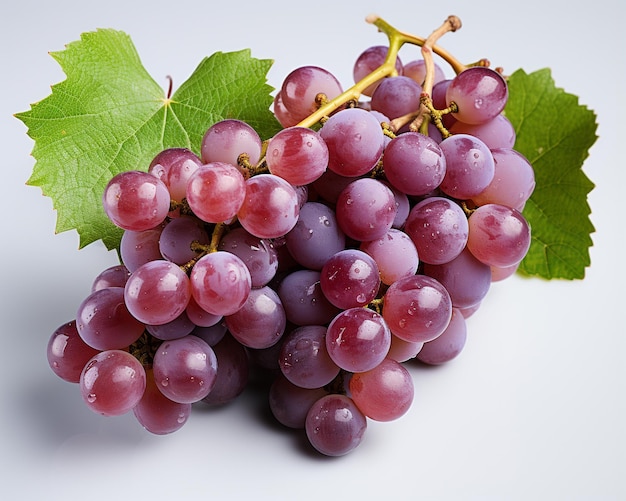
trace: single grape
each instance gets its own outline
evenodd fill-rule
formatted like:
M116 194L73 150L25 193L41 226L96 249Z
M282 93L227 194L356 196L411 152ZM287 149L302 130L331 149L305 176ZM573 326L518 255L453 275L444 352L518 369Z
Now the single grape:
M441 283L430 277L423 275L414 275L397 281L388 288L384 297L383 316L392 333L403 340L410 342L424 342L434 339L444 331L450 321L452 309L452 303L449 293Z
M126 266L122 264L109 267L104 270L96 276L92 283L91 292L95 292L97 290L109 287L124 287L130 275L130 272Z
M412 376L402 364L394 360L387 358L377 366L369 371L353 374L350 380L349 386L352 398L354 402L364 415L376 421L391 421L399 418L409 410L414 398L414 388Z
M154 356L153 363L154 379L158 388L166 397L175 402L190 404L201 400L207 396L215 383L217 371L217 359L213 349L203 340L191 334L182 338L162 342Z
M286 314L279 296L275 291L267 286L252 289L243 305L234 313L225 317L226 326L234 338L243 345L251 348L260 349L271 346L279 341L284 332L286 324Z
M217 251L206 255L199 259L191 271L190 277L192 295L197 304L204 310L215 315L231 315L243 306L251 290L251 279L249 270L241 259L235 255L224 251Z
M336 216L340 227L347 236L359 241L369 241L383 237L392 226L397 212L395 198L391 190L384 183L372 178L360 178L351 183L341 192L336 205Z
M120 350L107 350L99 353L89 360L82 371L79 384L82 397L88 408L97 413L109 416L115 416L125 414L134 408L143 396L146 386L146 373L140 362L128 352Z
M189 206L195 215L204 221L211 223L219 223L231 220L241 208L246 194L246 184L243 175L234 165L223 162L212 162L201 166L192 174L187 185L186 196Z
M312 446L321 453L328 456L342 456L356 448L362 441L367 428L366 418L353 401L348 396L337 394L331 394L322 397L313 404L309 410L305 422L305 428L307 436Z
M470 124L480 124L494 118L504 110L508 97L508 87L502 75L490 67L476 66L467 69L458 74L452 81L446 91L446 98L448 106L452 101L458 105L458 111L455 116L459 121Z
M299 121L316 111L319 105L316 99L319 94L324 94L327 99L331 100L338 96L343 92L342 87L338 80L328 70L315 66L303 66L293 70L284 80L280 90L282 101L286 109Z
M372 257L377 264L381 280L384 284L389 285L402 278L413 275L417 272L419 261L418 252L415 245L409 236L401 230L391 228L384 236L378 239L361 243L360 249Z
M404 230L415 245L419 257L422 262L434 264L440 264L450 261L459 255L467 244L469 229L467 218L462 208L452 200L436 196L427 198L418 203L411 209L405 225Z
M249 162L253 165L257 164L260 160L262 148L262 142L257 132L248 124L240 120L234 119L226 119L217 122L207 129L203 137L201 144L201 160L206 164L214 162L224 162L233 165L238 165L239 156L244 153L248 155Z
M131 273L142 265L155 260L163 259L160 248L160 237L165 225L160 225L152 229L140 231L134 231L126 230L122 235L120 246L120 255L123 263Z
M299 215L299 205L297 193L291 184L279 177L271 174L259 174L246 181L246 192L244 201L237 215L240 223L248 232L260 238L277 238L285 235L296 225Z
M302 269L288 274L280 283L277 290L285 311L287 320L291 323L297 325L324 325L331 321L340 310L330 303L323 293L320 285L321 275L319 271Z
M341 176L348 177L357 177L367 173L375 167L382 155L384 143L384 135L377 119L367 111L357 108L348 108L340 111L330 117L324 124L320 131L320 135L327 145L329 152L329 159L328 168Z
M210 242L210 238L202 222L198 218L191 216L180 216L169 221L162 230L159 240L159 249L163 258L176 264L182 265L197 257L198 252L192 249L192 244L208 245Z
M139 231L151 229L162 223L168 214L170 206L170 194L165 184L157 177L142 171L127 171L115 175L108 183L104 191L102 200L105 212L110 220L119 227L126 230Z
M357 307L342 311L329 324L326 336L326 346L331 359L342 369L352 372L362 372L370 370L377 366L386 357L390 347L391 335L389 328L381 315L367 308Z
M186 189L189 177L202 165L202 161L197 155L187 148L167 148L156 155L149 166L148 172L162 180L168 189L171 199L180 203L186 195Z
M488 265L503 268L512 266L520 262L525 256L530 246L531 238L531 232L530 227L523 215L517 210L497 204L487 204L476 209L469 218L469 234L467 246L471 253L480 261Z
M446 159L442 150L432 138L416 132L408 132L396 136L386 147L383 158L383 165L385 176L391 185L400 191L408 195L425 195L436 189L442 182L446 173Z
M307 202L301 207L298 221L294 227L286 236L286 246L294 260L306 268L314 270L320 270L330 257L345 248L346 239L345 235L339 226L333 209L324 204L317 202Z
M319 178L325 171L328 164L329 153L325 142L317 132L305 127L290 127L280 131L270 139L267 147L266 160L270 173L284 179L291 184L295 186L307 185Z
M153 370L146 370L146 389L141 399L133 409L134 416L141 425L148 431L157 435L164 435L172 433L180 429L187 421L191 412L192 407L190 403L181 403L175 402L166 397L158 388L154 379L154 375Z
M191 296L190 280L186 274L179 266L164 260L146 263L133 272L124 289L124 299L127 307L131 314L141 322L151 325L158 325L170 322L180 315L186 308Z
M441 191L450 196L461 200L470 199L479 194L490 184L494 177L495 167L493 155L487 146L480 140L467 134L454 134L443 140L439 145L443 152L446 159L446 173L440 185Z
M287 334L282 342L279 360L279 366L284 376L291 382L299 387L313 389L322 387L330 383L339 373L340 369L329 356L325 342L326 326L300 326Z
M94 291L82 301L77 311L76 318L76 326L81 337L86 344L100 351L125 348L138 340L144 330L144 323L136 318L129 310L125 302L124 293L125 289L121 287L111 287Z
M47 349L47 359L50 367L55 374L64 380L73 383L79 383L81 373L87 362L100 351L86 344L80 336L77 329L75 319L58 327L52 334L48 342Z
M421 85L411 78L407 76L399 76L392 78L382 79L371 97L371 108L382 113L391 120L418 111L421 105L420 97L422 93L422 89Z
M375 261L369 254L357 249L346 249L337 253L328 259L321 270L320 286L325 296L332 304L341 309L346 309L366 305L376 297L380 286L380 278L378 266Z
M307 413L313 404L328 393L322 388L309 389L297 386L292 383L280 373L275 379L270 386L269 395L269 406L272 413L279 423L287 427L295 429L304 429L306 420Z

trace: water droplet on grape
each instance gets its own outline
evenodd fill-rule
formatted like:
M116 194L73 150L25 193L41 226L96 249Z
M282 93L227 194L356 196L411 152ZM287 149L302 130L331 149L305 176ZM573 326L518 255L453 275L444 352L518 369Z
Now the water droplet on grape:
M167 387L169 383L169 378L166 378L161 381L161 385L164 387Z
M179 424L183 424L186 420L186 418L185 414L181 413L182 414L179 414L177 421Z
M357 295L356 299L358 303L364 303L366 302L366 298L365 294L360 293L362 294Z
M477 98L476 100L475 98L474 105L476 109L478 109L482 107L483 103L483 99L481 98Z
M87 397L87 401L90 403L94 403L95 402L97 398L95 394L94 393L90 393Z

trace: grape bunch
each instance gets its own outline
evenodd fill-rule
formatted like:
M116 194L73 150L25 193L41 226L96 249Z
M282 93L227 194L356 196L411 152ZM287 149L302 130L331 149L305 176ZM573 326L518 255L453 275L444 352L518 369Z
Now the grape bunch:
M423 106L428 67L422 58L405 63L396 57L395 73L363 87L360 100L340 104L310 127L305 120L345 91L330 71L314 66L298 67L287 76L276 94L272 110L284 129L264 141L250 125L233 117L210 125L196 154L187 148L166 148L144 169L115 174L102 194L103 207L110 220L124 231L119 250L121 263L98 274L74 318L52 333L47 352L51 369L64 380L77 383L86 405L96 413L113 416L131 412L148 432L165 435L183 427L194 405L226 405L252 386L250 381L263 381L271 413L286 427L303 430L315 450L333 457L349 453L363 440L368 420L391 421L403 416L413 403L414 384L406 363L442 364L457 357L466 342L466 319L477 310L492 284L513 274L530 246L530 227L521 212L535 185L532 165L514 149L515 132L503 112L508 96L507 82L500 72L483 65L469 66L449 80L436 64L428 94L432 120L414 122ZM387 46L372 46L359 55L354 66L354 82L361 82L386 60Z

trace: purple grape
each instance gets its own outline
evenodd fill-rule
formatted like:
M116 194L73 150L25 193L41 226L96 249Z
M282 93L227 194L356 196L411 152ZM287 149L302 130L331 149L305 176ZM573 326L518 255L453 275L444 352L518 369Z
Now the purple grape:
M116 175L109 181L103 194L103 207L110 220L117 226L126 230L139 231L150 229L162 223L168 214L170 206L170 194L165 184L157 177L142 171L127 171Z
M312 446L319 452L328 456L342 456L356 448L362 441L367 428L366 418L351 399L345 395L331 394L323 397L316 401L308 411L305 423L306 434Z
M125 300L125 289L121 287L112 287L98 290L93 292L82 301L77 311L76 318L76 324L78 332L85 343L100 351L125 348L137 341L144 331L144 323L136 318L128 309Z
M245 152L249 157L249 161L252 165L256 165L260 159L262 147L262 142L257 132L249 125L241 120L231 119L226 119L215 123L205 132L201 144L201 155L202 161L206 164L213 162L224 162L236 166L240 155Z
M154 356L153 363L154 378L158 388L166 397L175 402L182 403L193 403L203 399L208 395L215 383L217 371L217 358L212 348L203 340L193 335L189 335L182 338L162 342Z
M348 177L357 177L367 173L375 167L381 157L384 144L384 135L377 119L367 111L357 108L348 108L340 111L330 117L324 124L320 132L322 139L326 142L329 153L329 161L328 168L341 176Z
M493 69L487 67L475 66L467 69L458 74L452 81L446 91L446 100L448 105L452 102L456 103L459 109L455 115L458 121L470 124L478 124L486 122L501 113L505 106L508 98L508 87L502 75Z
M450 295L443 285L433 278L423 275L415 275L397 281L389 287L384 296L383 316L392 333L403 340L410 342L424 342L434 339L444 331L450 321L452 306Z
M411 210L406 222L404 230L414 243L421 261L426 263L437 264L448 262L457 257L466 246L469 232L467 217L461 207L452 200L441 197L429 197L416 204Z
M378 365L369 371L353 374L349 383L351 398L364 415L376 421L391 421L399 418L409 410L414 398L414 388L412 376L404 366L395 360L387 358Z
M183 313L191 296L191 288L189 278L181 268L174 264L163 260L146 263L133 272L124 289L124 300L128 309L133 316L145 324L158 325L170 322Z
M391 120L418 111L421 105L420 97L422 93L422 89L421 85L411 78L407 76L399 76L395 77L382 79L371 97L371 108L384 114Z
M240 258L233 254L223 251L218 251L206 255L197 261L190 274L191 289L192 295L197 304L204 310L215 315L231 315L241 308L247 299L251 289L251 279L249 270Z
M337 253L327 260L321 271L320 286L326 298L334 305L341 309L346 309L366 305L376 297L380 286L380 278L378 266L375 260L368 254L358 249L346 249Z
M128 352L120 350L107 350L99 353L89 360L82 371L79 384L82 397L88 408L97 413L107 416L115 416L127 413L137 405L144 393L146 386L146 373L140 362Z
M279 296L275 291L267 286L252 289L242 307L232 314L225 317L226 326L234 338L246 347L261 349L274 345L279 341L284 332L286 321L285 311Z
M326 326L300 326L286 335L282 343L279 360L279 366L284 376L291 382L299 387L313 389L322 387L328 384L339 374L340 368L333 362L328 353L325 340Z
M75 319L58 327L52 334L48 342L47 349L47 359L50 367L57 376L66 381L73 383L79 383L81 373L86 364L93 356L97 355L100 351L86 344L80 336L77 329Z
M391 338L390 330L382 316L367 308L357 307L345 310L338 314L329 324L326 336L326 346L331 359L342 369L352 372L362 372L370 370L377 366L386 356L390 348Z
M133 412L137 420L145 429L154 434L161 435L172 433L178 430L186 423L191 412L192 407L190 403L181 403L175 402L166 397L158 388L154 379L154 374L152 370L146 371L147 381L145 391L141 399L133 409Z
M313 270L320 270L330 257L345 248L346 237L339 226L334 212L330 207L318 202L307 202L301 207L299 219L295 226L286 236L286 244L290 254L300 265Z
M388 187L378 180L370 178L360 178L351 183L340 193L336 206L336 216L340 227L347 236L359 241L368 241L380 238L392 227L397 211L394 195Z

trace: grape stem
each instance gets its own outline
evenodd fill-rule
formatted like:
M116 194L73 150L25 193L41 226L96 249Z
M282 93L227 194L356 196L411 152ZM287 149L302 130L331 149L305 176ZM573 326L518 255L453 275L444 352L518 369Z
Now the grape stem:
M454 32L461 28L462 24L460 19L456 16L449 16L440 27L433 31L421 46L421 51L425 66L425 77L422 87L423 91L420 100L421 104L417 111L395 119L391 123L392 129L397 130L410 123L409 128L412 131L419 131L427 136L428 121L424 118L436 111L432 103L432 91L434 83L435 67L433 56L433 48L438 40L445 34L449 32ZM445 138L448 134L448 131L444 129L439 115L439 120L435 122Z
M198 261L200 259L206 255L218 251L219 244L228 227L227 223L218 223L214 226L211 237L211 240L209 244L202 244L195 240L190 245L191 250L198 253L194 258L179 267L188 274Z
M363 90L382 79L389 76L397 76L397 71L395 65L400 48L406 43L423 47L427 42L430 44L427 50L438 55L448 63L457 74L467 67L459 61L444 49L434 43L444 33L448 31L454 31L459 28L461 24L459 18L451 15L442 26L431 35L431 40L415 36L401 31L392 26L383 19L376 15L370 15L366 18L367 22L374 25L388 37L389 43L388 51L385 60L380 66L344 92L331 100L320 99L321 105L318 110L300 122L298 126L310 128L328 116L334 111L352 101L358 102ZM445 30L439 35L440 30Z

